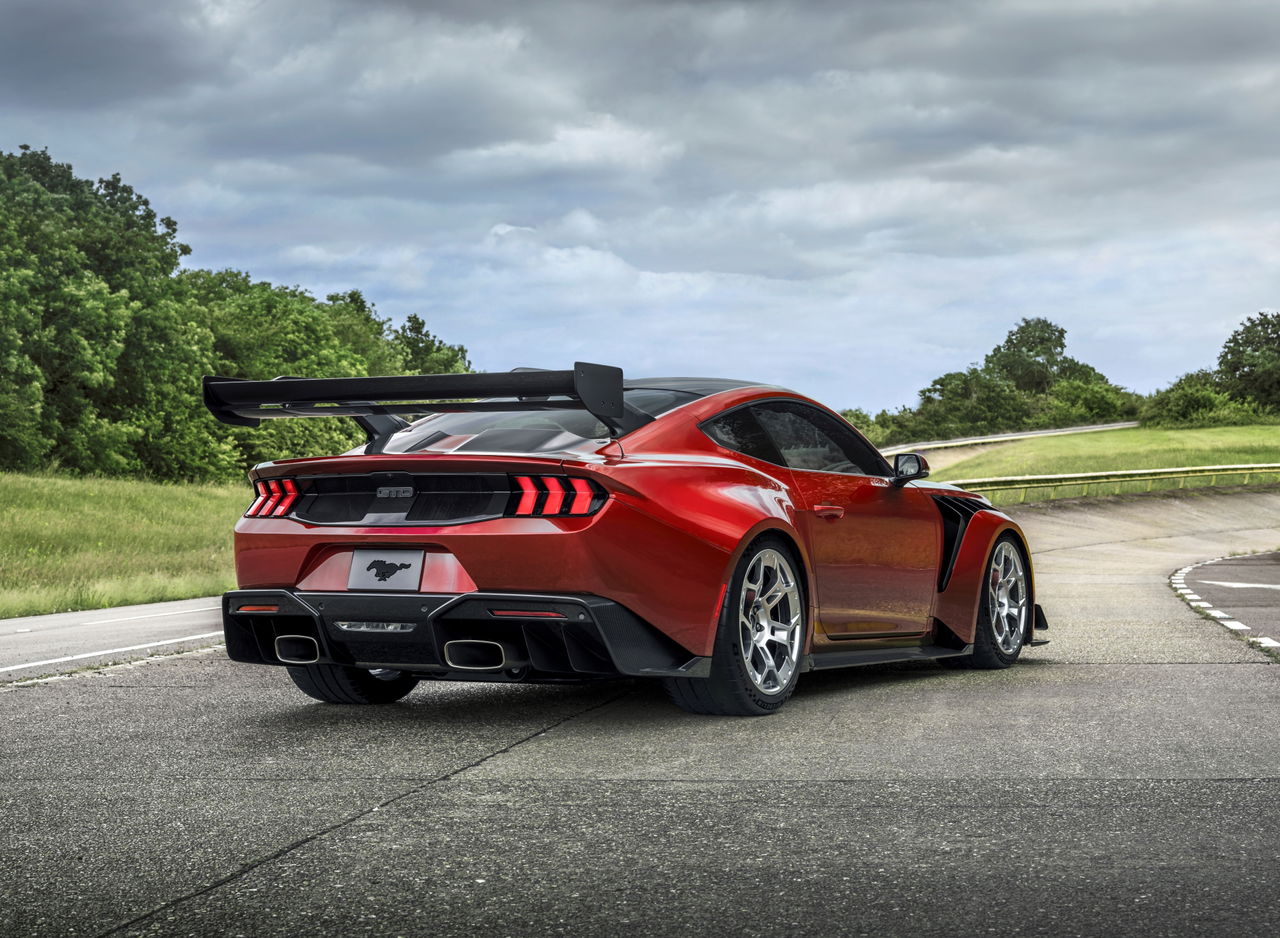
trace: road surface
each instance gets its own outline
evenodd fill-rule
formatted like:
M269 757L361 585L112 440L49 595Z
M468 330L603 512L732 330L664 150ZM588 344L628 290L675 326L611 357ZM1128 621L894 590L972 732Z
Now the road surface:
M119 661L126 661L159 653L169 653L207 646L222 640L219 598L209 598L0 620L0 681L14 681Z
M1227 558L1196 566L1185 573L1178 587L1185 601L1206 614L1230 624L1229 628L1248 633L1241 636L1275 650L1280 648L1280 552L1268 552L1260 554Z
M329 707L300 696L277 670L232 665L215 649L0 689L0 909L0 935L817 935L1274 935L1279 931L1280 669L1267 655L1192 611L1167 586L1171 571L1216 555L1280 547L1280 493L1245 493L1035 505L1016 512L1030 533L1052 640L1009 671L964 673L921 664L808 675L782 714L757 720L697 717L677 712L646 682L577 687L431 684L388 709Z

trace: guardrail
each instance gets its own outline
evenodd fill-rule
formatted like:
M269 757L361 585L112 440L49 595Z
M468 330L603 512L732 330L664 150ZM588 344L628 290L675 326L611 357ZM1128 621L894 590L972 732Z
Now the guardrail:
M1127 421L1114 423L1073 427L1023 431L985 436L960 438L948 440L898 444L881 449L882 455L889 456L904 452L923 451L976 445L981 445L1032 438L1089 433L1121 429L1135 428L1140 425L1138 421Z
M1058 494L1059 488L1080 487L1071 495L1113 494L1213 486L1219 484L1219 479L1230 479L1231 483L1247 485L1254 481L1280 482L1280 463L1266 463L1155 469L1121 470L1108 472L987 478L945 481L964 489L988 495L995 504L1017 504L1032 500L1066 497ZM1203 485L1188 485L1194 480L1209 480ZM1028 499L1028 493L1035 493L1038 498ZM1020 494L1016 500L1012 496L1014 492ZM1110 487L1113 491L1098 491Z

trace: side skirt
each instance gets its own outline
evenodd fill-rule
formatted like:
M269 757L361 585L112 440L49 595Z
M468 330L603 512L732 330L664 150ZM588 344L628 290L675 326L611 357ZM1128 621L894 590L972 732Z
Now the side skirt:
M972 653L973 647L970 643L959 649L933 645L898 648L841 651L807 655L805 670L821 670L899 662L929 660L966 655Z

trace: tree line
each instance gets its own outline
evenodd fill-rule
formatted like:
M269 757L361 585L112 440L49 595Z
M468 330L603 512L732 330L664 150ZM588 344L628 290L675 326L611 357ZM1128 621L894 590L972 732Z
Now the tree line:
M148 201L116 175L96 182L76 177L70 164L55 162L46 151L21 147L17 153L0 153L0 470L25 471L55 468L75 473L137 476L163 480L241 479L247 466L276 456L342 452L364 439L350 420L268 420L258 431L218 424L202 406L198 381L203 373L266 380L284 374L306 377L470 371L467 351L433 336L420 316L410 315L402 326L392 327L356 289L318 299L302 289L253 280L246 272L183 268L179 262L191 249L178 240L176 222L156 215Z
M276 420L254 430L218 424L203 408L197 382L202 374L255 378L446 373L472 370L465 348L439 340L416 313L394 328L357 289L318 299L303 289L256 281L242 271L193 269L180 264L191 248L179 241L174 219L157 216L147 200L117 176L93 181L76 177L71 166L24 145L17 153L0 153L0 470L27 471L55 468L75 473L136 476L162 480L239 479L248 466L274 457L347 451L363 439L352 422L344 420ZM1093 367L1066 355L1066 330L1043 318L1022 319L980 364L942 375L921 391L916 405L870 415L857 409L843 412L878 445L1133 419L1155 426L1193 426L1280 421L1280 314L1264 312L1250 318L1225 342L1216 369L1193 372L1148 398L1117 386Z
M1044 318L1022 319L980 364L942 375L920 391L917 406L881 411L873 417L857 409L844 411L844 416L879 446L1010 432L1136 420L1147 426L1184 428L1280 422L1280 314L1265 311L1247 319L1225 342L1216 367L1180 376L1170 387L1145 396L1115 385L1093 367L1066 355L1066 330Z

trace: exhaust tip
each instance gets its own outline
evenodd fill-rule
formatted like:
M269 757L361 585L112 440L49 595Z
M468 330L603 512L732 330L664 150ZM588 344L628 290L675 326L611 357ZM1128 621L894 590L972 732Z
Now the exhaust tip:
M459 670L493 671L502 669L507 666L507 656L505 648L500 642L476 639L446 641L443 650L445 662L449 667Z
M300 665L318 663L320 652L317 640L309 636L291 635L282 635L275 638L274 649L277 657L282 663Z

